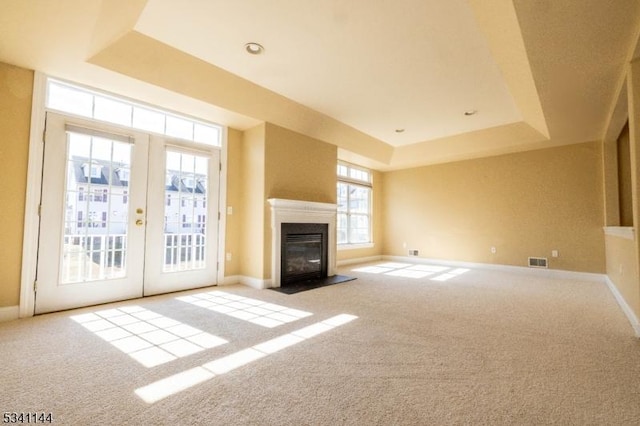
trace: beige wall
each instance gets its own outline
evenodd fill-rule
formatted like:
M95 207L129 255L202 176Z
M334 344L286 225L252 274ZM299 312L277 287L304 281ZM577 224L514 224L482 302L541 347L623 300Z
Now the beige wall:
M0 63L0 179L2 186L0 193L0 242L0 307L19 305L22 253L22 245L28 156L33 79L34 75L32 71Z
M631 187L631 174L629 129L627 124L623 130L617 141L618 187L619 210L620 214L620 226L633 226L632 190Z
M337 147L295 132L283 128L268 122L266 126L265 177L265 190L267 198L278 198L331 203L335 203L337 195L336 188Z
M640 318L640 285L637 264L635 241L615 236L606 235L606 274L616 287L636 316Z
M365 258L373 256L379 256L384 254L383 237L383 178L384 174L378 171L372 170L372 192L373 190L372 200L373 204L372 209L372 238L374 246L370 248L350 249L342 250L338 248L337 255L337 261L343 261L351 259Z
M407 255L407 249L419 249L421 257L510 265L526 266L528 256L549 257L550 268L557 269L601 273L605 271L603 223L602 168L600 144L595 143L581 144L385 173L383 183L384 253L391 255ZM551 258L551 250L559 250L559 258ZM496 255L489 252L492 246L497 247Z
M229 276L238 275L240 271L240 264L241 224L242 198L243 194L242 187L242 154L243 132L228 127L227 136L227 195L226 197L227 207L232 209L232 214L226 216L226 225L225 248L226 253L231 253L232 257L230 261L225 260L225 276Z
M241 202L240 207L234 211L234 215L238 215L237 220L241 223L240 236L240 244L238 256L240 263L240 272L243 275L262 279L264 268L264 255L263 251L264 243L264 205L265 201L264 190L264 178L265 164L264 160L265 146L265 125L262 124L244 132L242 141L241 156Z
M265 169L264 262L263 278L271 278L271 222L270 207L266 201L270 198L277 198L330 203L335 203L337 196L336 185L337 147L267 122L266 129Z
M231 264L225 275L241 275L259 279L269 279L271 274L271 231L269 198L279 198L334 203L336 199L336 179L337 147L266 122L246 131L241 135L241 143L235 145L233 139L240 139L230 133L227 196L229 206L233 202L237 204L234 208L234 219L229 221L227 226L228 240L236 238L239 244L234 248L227 247L227 252L233 250L237 252L233 255L239 259L235 270Z

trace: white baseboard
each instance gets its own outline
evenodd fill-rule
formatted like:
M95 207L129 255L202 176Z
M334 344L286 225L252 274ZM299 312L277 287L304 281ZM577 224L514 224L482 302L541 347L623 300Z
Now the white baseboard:
M248 286L254 288L258 289L262 289L269 288L272 280L265 280L247 276L239 275L233 275L231 276L225 276L223 280L219 285L223 286L230 285L239 284Z
M19 306L18 305L14 306L4 307L0 308L0 322L9 321L14 320L19 318Z
M228 285L239 284L240 282L240 276L236 275L232 275L234 276L225 276L223 280L219 285L223 286Z
M355 264L366 263L382 260L383 256L379 255L378 256L374 256L355 258L340 260L337 261L337 266L342 266Z
M432 264L453 267L483 269L494 270L508 272L521 273L550 278L565 279L573 279L585 281L600 282L604 282L606 275L602 274L549 269L539 268L533 268L517 266L494 264L479 263L456 261L404 256L382 256L383 260L424 264Z
M633 328L637 337L640 337L640 322L638 318L634 312L623 297L611 279L607 276L605 281L609 289L615 298L621 308L627 317Z
M256 289L265 289L271 287L271 280L269 279L266 280L252 277L244 276L237 276L239 283Z

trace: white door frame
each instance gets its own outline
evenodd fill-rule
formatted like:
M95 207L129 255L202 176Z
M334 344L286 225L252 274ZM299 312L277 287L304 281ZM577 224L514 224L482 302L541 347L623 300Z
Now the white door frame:
M33 316L35 307L35 285L37 266L39 233L40 225L39 208L41 195L44 145L43 140L45 127L46 107L45 109L47 75L39 71L35 71L32 103L27 178L25 205L20 292L19 313L20 318ZM220 159L221 163L218 211L220 219L218 223L218 272L217 281L219 285L224 283L225 269L226 211L227 161L227 128L223 127Z

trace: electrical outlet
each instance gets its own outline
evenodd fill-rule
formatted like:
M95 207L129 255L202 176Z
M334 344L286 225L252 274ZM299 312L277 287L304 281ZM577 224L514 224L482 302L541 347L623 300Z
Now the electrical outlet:
M491 247L491 249L490 249L492 254L496 254L497 250L496 247Z
M228 261L228 262L232 260L232 254L231 252L227 252L226 255L226 261Z
M552 253L552 257L556 258L560 255L559 254L558 250L552 250L551 255Z
M232 206L228 206L227 209L227 215L233 215L233 208Z
M406 249L407 247L407 243L405 242L403 242L402 247Z

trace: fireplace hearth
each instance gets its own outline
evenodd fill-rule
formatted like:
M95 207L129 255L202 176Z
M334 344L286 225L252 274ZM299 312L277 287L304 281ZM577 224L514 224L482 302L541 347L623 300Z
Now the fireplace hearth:
M303 281L327 277L327 257L328 225L312 223L281 223L281 286L286 286Z

